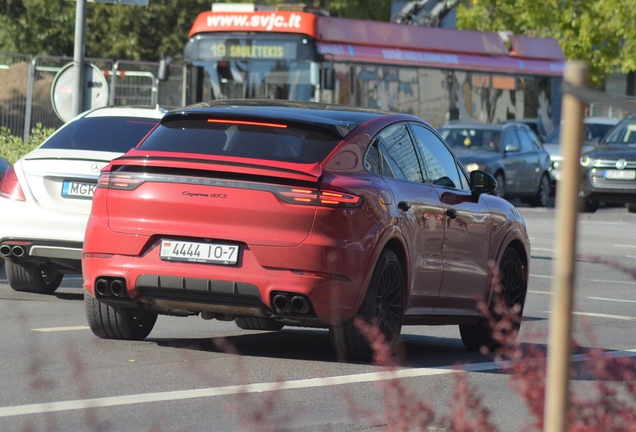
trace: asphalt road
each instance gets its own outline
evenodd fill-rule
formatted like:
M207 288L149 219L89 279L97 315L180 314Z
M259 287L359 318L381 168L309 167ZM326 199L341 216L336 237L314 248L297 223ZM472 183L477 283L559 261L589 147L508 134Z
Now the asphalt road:
M9 288L4 270L0 270L0 431L82 431L86 430L131 431L269 431L326 431L387 430L387 424L397 425L399 402L422 402L436 413L431 427L441 427L444 417L450 415L458 376L464 376L490 412L491 420L501 431L519 431L533 420L522 398L511 387L509 377L491 357L464 350L457 327L403 327L399 387L407 392L407 396L397 396L382 368L371 365L337 362L325 330L286 328L277 333L239 330L233 322L205 321L198 317L183 318L159 316L155 329L144 342L100 340L86 326L80 276L66 277L61 288L52 296L17 293ZM612 206L580 217L575 302L575 340L583 347L601 347L618 356L632 357L636 348L633 330L636 319L636 281L623 272L593 262L592 255L636 268L636 215ZM550 314L555 230L555 208L537 209L519 206L527 224L532 244L531 274L520 342L545 349ZM587 374L577 374L571 386L580 397L591 397L592 381ZM454 372L461 363L463 373Z

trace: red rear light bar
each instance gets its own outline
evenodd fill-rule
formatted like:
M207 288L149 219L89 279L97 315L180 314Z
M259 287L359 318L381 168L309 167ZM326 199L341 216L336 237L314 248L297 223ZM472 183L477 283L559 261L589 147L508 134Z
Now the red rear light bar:
M209 119L206 121L212 123L235 124L261 126L279 128L287 128L287 125L281 124L261 122L233 120L213 119Z
M356 208L362 203L362 198L352 194L342 192L312 188L280 186L251 182L242 182L193 177L176 177L172 175L117 172L101 171L97 187L110 189L130 191L135 189L145 182L172 183L189 184L186 180L191 179L193 185L237 188L267 191L274 193L281 201L290 204L334 207L341 208Z

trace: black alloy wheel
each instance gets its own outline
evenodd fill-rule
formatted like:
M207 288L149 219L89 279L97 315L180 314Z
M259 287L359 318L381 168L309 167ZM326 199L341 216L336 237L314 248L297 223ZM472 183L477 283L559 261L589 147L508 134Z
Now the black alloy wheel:
M354 322L356 318L360 318L365 322L371 324L375 323L383 335L387 344L392 348L398 340L401 329L404 310L404 277L401 264L395 253L390 250L385 250L381 253L375 268L366 294L360 309L354 318L341 325L330 327L330 334L331 340L339 359L345 359L359 361L371 361L374 353L369 342L363 334L359 331Z
M546 207L548 204L550 196L550 183L549 178L545 173L541 179L539 185L536 195L529 201L530 206L535 207Z
M583 213L592 213L596 212L599 206L599 202L597 201L593 201L582 199L580 201L580 211Z
M158 314L135 308L130 308L108 305L99 301L85 293L84 295L85 313L89 327L96 336L106 339L131 340L143 340L148 336L154 327Z
M504 253L499 266L499 272L501 288L501 294L493 293L490 306L491 319L496 323L503 319L503 315L496 313L496 307L498 300L502 299L505 308L509 309L516 305L521 307L517 315L512 318L512 329L516 334L508 335L508 342L513 342L521 323L526 293L526 284L524 268L518 252L512 248L508 248ZM469 350L477 351L484 346L493 352L503 345L495 338L494 329L489 320L484 318L479 323L471 325L460 325L460 333L462 341Z
M21 292L27 292L43 294L53 294L60 285L64 276L62 273L58 273L55 269L39 265L22 265L7 261L5 271L10 286L13 290Z

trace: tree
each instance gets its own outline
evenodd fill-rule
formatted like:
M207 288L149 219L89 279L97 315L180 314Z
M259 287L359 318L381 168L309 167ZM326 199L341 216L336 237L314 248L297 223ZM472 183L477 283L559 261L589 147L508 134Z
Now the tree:
M552 37L558 40L568 60L573 59L585 60L589 62L591 71L590 81L593 86L601 86L608 73L615 71L625 73L636 71L636 10L633 6L633 0L543 0L539 2L534 0L465 0L457 9L457 24L459 29L485 31L510 31L514 33L542 37Z

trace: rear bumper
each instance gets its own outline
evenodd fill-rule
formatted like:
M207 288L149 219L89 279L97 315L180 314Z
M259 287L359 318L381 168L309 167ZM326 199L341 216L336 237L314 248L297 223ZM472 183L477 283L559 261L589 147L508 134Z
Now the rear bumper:
M2 238L0 241L0 257L18 264L27 264L29 263L46 265L52 263L58 266L60 271L64 273L81 273L82 242L75 242L59 240L45 240L26 238Z
M167 261L161 260L159 256L159 242L157 241L137 256L101 254L84 251L82 263L84 287L89 294L106 303L116 304L149 309L161 314L186 315L206 313L228 316L257 316L291 320L312 325L318 323L339 324L353 317L356 311L355 305L360 289L348 277L304 272L295 269L304 269L308 256L296 253L296 262L287 262L287 268L263 267L252 250L247 246L242 246L239 262L234 266ZM280 293L305 296L312 305L308 313L282 313L273 306L273 297ZM112 280L117 277L125 282L126 292L124 298L103 296L96 292L95 285L98 279ZM272 247L268 253L290 257L289 248Z

